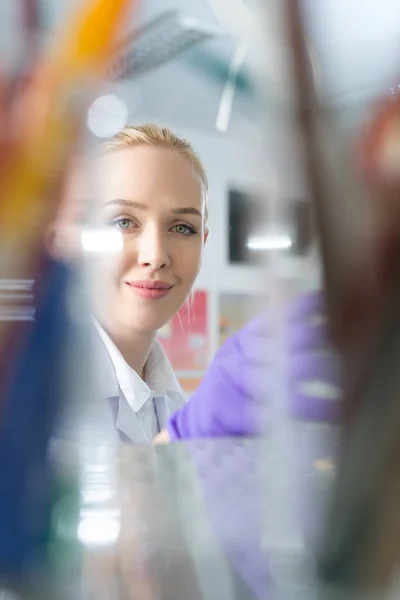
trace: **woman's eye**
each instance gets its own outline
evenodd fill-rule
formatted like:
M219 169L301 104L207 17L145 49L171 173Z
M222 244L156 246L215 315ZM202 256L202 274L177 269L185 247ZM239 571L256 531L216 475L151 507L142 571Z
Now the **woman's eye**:
M128 218L118 218L112 222L112 225L115 226L120 229L127 229L133 226L134 226L134 224L132 220Z
M196 232L193 228L187 225L183 224L178 224L173 227L173 230L177 233L181 235L189 236L195 234Z

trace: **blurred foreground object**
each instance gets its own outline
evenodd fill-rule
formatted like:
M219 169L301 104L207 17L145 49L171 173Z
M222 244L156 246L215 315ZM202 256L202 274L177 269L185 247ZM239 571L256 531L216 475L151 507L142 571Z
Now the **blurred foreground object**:
M363 174L372 193L372 233L370 243L373 248L375 284L369 302L369 317L358 337L353 339L351 347L342 351L349 357L346 392L349 409L345 426L341 469L339 473L332 525L324 569L327 577L360 588L381 590L387 588L398 575L400 567L400 518L398 508L400 500L400 465L399 458L400 422L400 382L398 374L398 364L400 353L400 238L399 234L400 184L400 156L394 160L399 144L398 124L400 119L400 102L390 99L384 102L368 127L363 138L364 150ZM369 266L364 265L365 273Z
M65 303L69 277L68 269L47 259L44 248L44 237L51 220L57 212L63 182L83 131L85 112L95 85L99 82L115 52L117 35L128 8L134 2L130 0L94 0L80 6L67 27L53 37L51 46L43 57L30 56L34 67L19 78L17 84L0 77L0 286L4 289L4 282L34 281L32 305L13 312L14 295L3 293L0 298L0 575L7 578L27 574L46 558L55 488L54 466L49 464L48 445L61 410L62 394L57 378L61 355L66 340L67 320Z
M11 103L6 101L7 81L0 81L1 102L0 109L2 156L0 167L0 277L7 279L24 279L33 276L39 267L44 235L49 224L57 209L57 198L71 155L76 149L92 87L98 82L115 49L115 37L125 11L130 3L128 0L90 2L89 8L81 8L69 27L53 38L53 45L26 78L21 89L17 88ZM13 323L0 321L0 360Z
M270 439L221 439L192 441L185 444L173 444L163 447L130 445L95 449L82 446L82 472L86 472L79 494L80 535L85 552L85 568L70 577L70 588L81 590L82 598L157 600L276 600L293 598L304 600L315 598L315 561L310 544L321 525L326 495L332 485L331 473L315 466L322 459L329 459L336 444L335 429L325 424L310 425L296 422L291 430L296 449L297 485L295 498L279 498L279 505L275 501L277 497L271 488L274 471L281 471ZM282 502L293 502L301 515L303 542L300 538L293 546L284 538L275 539L265 518L267 514L274 516L280 511ZM119 535L115 536L116 524L120 524ZM310 490L315 492L310 503Z
M372 116L362 136L356 159L344 166L343 159L352 154L344 137L338 139L333 124L324 115L315 92L307 54L301 1L288 0L286 4L289 36L292 52L297 99L297 124L303 140L303 163L314 208L323 259L326 297L332 338L341 355L344 366L344 406L343 439L331 520L325 537L320 566L323 578L337 590L342 588L352 596L357 591L376 591L380 598L398 575L400 564L400 514L398 510L400 499L400 466L398 448L400 437L399 369L400 345L400 247L399 243L400 173L399 137L400 105L398 98L389 97ZM353 220L346 218L347 204L352 206Z

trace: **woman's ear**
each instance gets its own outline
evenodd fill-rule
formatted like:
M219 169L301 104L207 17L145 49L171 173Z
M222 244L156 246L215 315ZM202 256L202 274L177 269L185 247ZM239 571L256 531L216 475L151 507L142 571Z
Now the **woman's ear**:
M209 230L207 227L204 232L204 236L203 241L204 239L204 245L206 244L208 239L209 234Z

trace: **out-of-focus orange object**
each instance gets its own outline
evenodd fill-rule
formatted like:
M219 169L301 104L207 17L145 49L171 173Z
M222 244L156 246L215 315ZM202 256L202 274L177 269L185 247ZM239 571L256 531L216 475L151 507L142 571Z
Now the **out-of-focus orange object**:
M49 201L77 139L84 114L85 96L90 90L90 86L102 73L113 53L121 23L132 0L93 0L87 5L81 6L69 25L53 38L53 42L30 76L28 84L13 104L12 114L8 116L11 127L7 130L6 123L2 118L0 135L5 134L2 145L7 147L6 158L1 162L0 178L0 253L6 243L12 240L23 240L25 246L36 245L56 204L55 200Z

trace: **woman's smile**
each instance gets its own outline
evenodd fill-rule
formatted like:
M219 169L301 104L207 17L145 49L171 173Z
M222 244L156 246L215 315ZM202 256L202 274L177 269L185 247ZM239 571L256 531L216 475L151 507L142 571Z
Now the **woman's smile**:
M126 285L136 294L141 297L150 300L155 300L163 298L168 295L174 286L174 284L170 284L165 282L159 281L125 281Z

